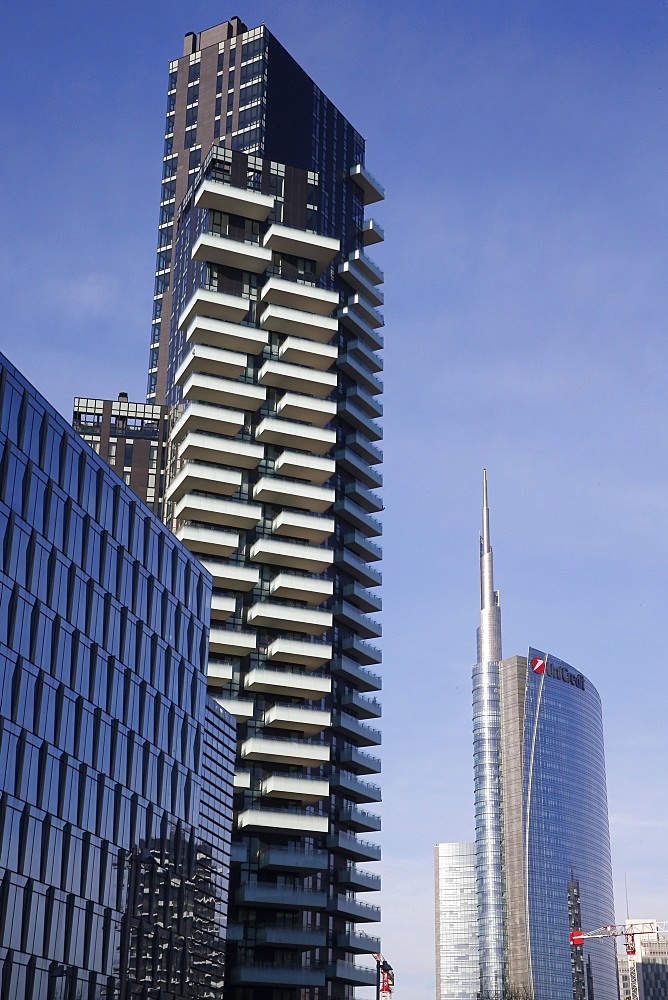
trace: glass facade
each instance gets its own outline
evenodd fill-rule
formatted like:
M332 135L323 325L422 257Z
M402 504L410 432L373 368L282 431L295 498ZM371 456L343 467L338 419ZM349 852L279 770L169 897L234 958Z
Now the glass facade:
M477 920L475 843L445 843L436 845L434 849L436 925L436 1000L476 1000L480 985Z
M226 874L229 851L232 720L215 705L206 706L205 678L211 586L210 576L5 359L0 356L0 837L0 994L4 1000L113 997L218 998L222 983Z
M573 1000L593 993L597 1000L618 1000L613 941L586 939L583 949L571 949L568 932L577 925L590 929L614 922L614 913L601 704L596 688L580 672L549 654L530 648L528 660L518 657L500 663L501 706L501 798L513 800L517 795L516 734L521 725L521 767L522 837L516 837L510 819L502 830L503 861L506 872L505 901L507 934L522 929L526 946L526 981L511 968L509 974L514 985L529 985L534 1000ZM521 692L524 706L518 714L511 710Z

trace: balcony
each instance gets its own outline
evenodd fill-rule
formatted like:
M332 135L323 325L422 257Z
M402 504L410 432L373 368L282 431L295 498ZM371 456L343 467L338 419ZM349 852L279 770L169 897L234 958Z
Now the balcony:
M270 583L270 595L280 599L292 601L304 601L310 606L317 607L333 594L333 581L292 573L283 572L277 574Z
M295 420L323 427L333 419L337 412L337 404L333 401L320 399L290 392L286 392L277 402L277 415L288 420Z
M338 401L338 413L344 417L346 421L373 441L382 439L383 435L382 427L368 416L366 412L359 407L356 402L349 398L345 398Z
M235 894L235 901L236 905L265 906L294 909L315 909L322 910L326 908L327 902L326 892L322 891L279 885L272 882L247 882L239 887ZM279 816L285 814L281 812L267 810L267 814L277 812ZM312 815L312 819L319 818Z
M242 353L203 344L192 347L179 366L174 377L175 384L181 385L192 374L197 372L235 379L247 368L247 355Z
M345 304L359 315L370 326L374 328L379 328L384 326L384 319L381 313L379 313L363 295L357 293L348 298Z
M257 963L252 964L234 965L227 975L233 984L244 986L272 986L293 989L316 987L325 985L325 970L319 967L280 965L273 963L264 965Z
M305 874L317 871L326 871L329 866L329 860L327 852L323 851L306 850L293 847L268 846L260 849L258 856L258 864L260 868L271 871L292 872L296 874Z
M202 558L200 561L211 574L214 588L241 591L250 591L259 581L259 571L254 567L250 567L240 564Z
M347 352L354 356L372 372L379 372L383 370L383 360L377 353L369 348L363 341L357 339L348 342L347 347Z
M339 300L339 293L316 286L283 279L272 275L261 288L260 297L262 302L305 311L321 315L329 316L338 304Z
M335 493L332 489L289 480L285 480L272 476L263 476L253 487L253 498L260 502L304 509L316 513L323 513L329 509L335 500Z
M340 763L355 773L379 773L381 769L381 763L380 759L372 756L360 750L356 747L344 747L340 756Z
M381 821L380 817L364 810L355 805L344 805L339 812L339 822L358 832L378 832L381 828Z
M203 316L198 316L193 319L186 332L186 343L209 345L216 348L224 348L249 354L256 355L260 353L268 342L268 336L266 332L254 327Z
M358 966L353 963L338 960L328 965L326 975L328 979L333 979L357 986L375 986L377 977L376 969Z
M207 375L196 373L189 377L183 386L183 401L189 401L210 403L221 406L230 406L249 411L255 411L260 408L266 397L266 391L263 387L257 386L248 382L234 381Z
M375 844L360 840L353 834L339 830L335 833L328 836L327 843L330 850L340 852L350 856L353 860L379 861L381 856L380 847ZM353 920L380 920L378 907L365 908L369 905L341 896L336 896L330 903L333 911L348 915ZM374 910L378 912L378 916L370 915ZM351 907L360 907L360 911L356 910Z
M272 533L276 535L302 539L316 544L325 540L334 532L335 524L334 519L325 517L288 511L283 511L274 518L272 525Z
M233 668L231 664L209 661L207 668L207 685L213 687L221 687L230 682L233 676Z
M384 242L385 236L383 227L374 219L370 218L363 223L359 230L360 241L366 247Z
M350 602L362 611L367 612L380 612L382 609L382 598L355 582L344 585L343 596Z
M324 454L335 444L336 438L335 431L293 422L289 420L267 417L262 420L255 431L255 439L265 444L274 444L280 446L295 447L317 454ZM328 414L327 421L332 418Z
M363 903L351 896L346 896L338 894L330 899L327 904L328 913L337 913L357 923L363 921L374 922L380 919L380 906L374 906L370 903ZM380 848L375 844L366 844L366 848L374 848L378 856L374 861L380 861ZM347 838L355 841L355 837L350 834L345 834ZM333 842L330 846L334 850L339 849ZM329 840L334 841L336 836L329 836ZM356 843L362 845L363 841L357 839Z
M286 336L279 348L279 357L281 361L299 365L303 365L325 371L331 368L339 354L336 345L323 344L302 338Z
M356 385L349 388L346 392L346 399L356 405L372 419L377 419L381 417L383 413L383 406L381 401L376 399L373 394L369 392L359 385Z
M362 273L367 280L376 286L384 283L384 274L382 270L364 251L357 250L350 253L346 259L353 267Z
M243 427L245 418L243 411L230 409L223 407L208 405L201 403L191 403L185 409L171 430L170 438L173 443L192 432L201 431L208 433L234 435Z
M347 691L341 697L341 705L358 718L363 719L376 718L380 718L382 714L382 708L381 704L377 699L373 699L366 697L357 691Z
M225 236L202 232L195 242L191 255L193 260L203 263L212 263L258 274L263 274L272 262L272 254L270 250L256 244L244 242Z
M338 932L336 936L336 943L338 947L350 952L364 954L375 954L380 952L380 939L358 931L347 931L345 932Z
M257 808L250 808L240 812L237 816L237 829L244 830L264 831L269 830L275 833L306 834L321 834L327 832L329 823L328 817L294 810L276 810Z
M244 687L246 691L253 693L266 693L289 697L296 697L311 700L318 700L331 691L331 677L315 676L311 673L302 671L261 668L254 668L246 674L244 680Z
M271 628L280 630L302 632L310 635L321 636L332 624L332 617L331 612L325 612L309 608L296 607L270 602L261 601L252 605L247 612L247 622L257 627ZM258 571L254 572L259 577Z
M190 462L184 465L169 485L166 491L165 496L168 501L176 502L186 495L192 492L204 492L208 495L225 496L232 496L242 484L242 473L228 469L205 464L198 464Z
M344 735L345 739L357 746L377 746L381 744L382 737L380 731L367 725L348 713L340 711L334 713L332 720L333 728L340 732Z
M383 482L383 478L381 473L367 464L367 462L357 454L348 448L342 448L335 451L335 457L337 464L351 475L356 477L367 487L371 489L380 488Z
M234 789L250 789L251 785L251 771L236 771L233 778L233 785ZM224 699L216 699L219 703ZM243 860L246 861L247 857Z
M241 745L241 758L245 761L258 761L283 764L292 764L305 767L316 767L330 760L330 749L328 745L315 743L296 739L272 738L268 736L254 736L244 741Z
M338 326L336 318L325 316L277 305L268 305L260 315L259 324L262 329L282 334L292 335L324 344L328 343L337 332Z
M346 485L345 490L345 494L350 497L367 512L376 513L383 510L383 500L377 495L358 483L351 483Z
M382 463L383 459L383 454L381 450L361 433L354 432L346 435L344 442L346 449L353 451L363 459L367 465L372 466Z
M383 386L382 382L376 375L372 374L358 358L350 353L342 354L337 363L338 369L355 381L364 391L372 395L377 395L383 392ZM366 409L363 405L362 409Z
M232 595L225 595L214 593L211 599L211 619L217 621L225 621L232 615L236 613L236 597Z
M372 204L384 200L385 196L384 188L362 164L355 164L350 170L349 175L362 191L365 205Z
M380 546L367 537L364 533L354 530L346 533L343 540L346 547L361 558L368 562L377 561L382 560L382 550Z
M262 508L258 505L249 503L215 499L209 496L202 496L195 494L189 494L176 504L174 515L178 521L193 521L244 529L253 527L262 519Z
M334 474L336 467L333 459L310 455L289 450L285 450L278 455L274 463L274 472L279 474L319 485L325 484Z
M340 245L337 239L303 231L279 224L273 223L269 228L263 239L264 246L271 250L316 261L317 272L322 271L334 258L339 251Z
M377 638L382 635L382 627L380 623L366 616L350 603L345 601L336 604L334 607L334 615L337 623L343 623L353 630L364 639Z
M211 209L257 221L266 221L274 206L274 198L256 191L238 187L223 182L211 180L205 180L198 186L195 196L195 207L202 209Z
M282 541L271 538L260 538L251 546L250 557L253 561L273 565L284 566L294 569L300 569L313 573L321 573L333 563L333 551L329 549L295 542Z
M281 925L272 925L265 927L259 926L256 931L256 943L260 945L275 946L283 948L297 948L306 950L316 947L324 947L326 943L326 929L314 929L299 927L288 927Z
M337 377L336 373L284 363L277 361L265 361L258 374L258 380L260 384L311 395L321 398L328 396L337 386Z
M367 669L348 657L344 656L333 660L331 668L333 673L340 674L346 678L353 681L357 687L364 691L377 691L382 689L382 678L377 674L372 671Z
M292 730L303 733L307 736L312 736L329 728L331 717L328 711L306 708L290 705L276 704L265 711L262 720L266 729L276 728L283 730Z
M325 779L305 778L282 774L273 774L264 779L261 784L260 790L263 795L292 800L298 800L305 803L313 803L329 796L329 782Z
M254 713L254 702L241 700L236 697L228 698L218 697L214 700L239 722L245 722L252 718Z
M367 565L365 560L361 559L354 554L347 548L344 548L336 551L335 560L335 565L341 568L360 582L363 586L368 588L380 585L382 578L380 572Z
M356 309L347 305L343 305L337 311L337 318L350 330L354 333L356 337L362 340L373 350L378 350L382 349L384 345L384 341L383 337L374 326L368 323Z
M354 634L353 636L348 636L343 640L342 649L345 653L350 653L354 659L363 664L379 664L382 660L382 653L378 648L371 645Z
M208 528L198 524L187 523L179 526L176 531L176 537L192 552L199 554L207 554L220 557L228 556L238 548L239 540L239 532Z
M384 304L384 294L368 276L368 271L364 267L360 267L357 261L350 258L338 266L338 274L346 283L358 293L363 295L370 301L373 306L380 306Z
M380 787L374 784L364 781L351 772L344 771L340 771L330 775L330 786L333 791L340 791L347 797L359 802L381 802L381 791Z
M249 300L243 297L206 289L200 287L191 297L178 319L178 329L188 327L196 316L207 317L211 319L240 323L246 316L249 309Z
M264 450L262 446L248 442L211 434L194 432L186 435L179 445L177 450L178 458L182 461L198 461L218 463L248 469L256 468L264 456Z
M339 514L341 518L368 536L379 536L382 532L382 526L381 522L371 516L347 496L342 500L337 501L333 509L335 514Z
M214 654L244 657L256 649L257 639L255 633L248 633L232 629L224 629L212 627L209 636L209 651Z
M268 645L266 653L268 661L277 661L295 664L311 670L316 669L331 659L332 651L331 645L327 643L299 640L283 637L276 638Z

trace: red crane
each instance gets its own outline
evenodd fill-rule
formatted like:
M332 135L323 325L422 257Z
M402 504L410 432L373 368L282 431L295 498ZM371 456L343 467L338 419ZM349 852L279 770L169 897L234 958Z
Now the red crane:
M668 933L668 922L659 923L653 920L647 921L628 921L623 924L607 925L591 931L574 930L570 932L570 945L575 946L582 945L585 939L624 936L627 955L636 955L635 939L637 935Z

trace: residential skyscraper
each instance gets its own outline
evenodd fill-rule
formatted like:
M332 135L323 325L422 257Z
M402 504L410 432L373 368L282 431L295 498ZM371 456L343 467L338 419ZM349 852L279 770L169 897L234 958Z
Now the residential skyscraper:
M208 682L212 694L237 718L238 740L227 982L234 999L351 998L355 985L374 985L375 969L356 965L354 956L379 952L379 939L359 932L356 925L379 920L379 908L356 897L379 888L379 877L356 866L380 858L379 847L359 836L379 830L381 820L364 806L380 800L380 790L366 778L381 768L371 749L380 744L378 701L380 651L368 641L379 636L379 521L381 381L382 272L366 253L367 245L383 239L380 227L365 215L365 206L382 199L384 191L364 167L364 140L263 25L250 31L236 19L187 37L183 56L170 65L165 158L148 398L172 406L166 516L177 537L197 555L214 577Z
M436 931L436 1000L472 1000L478 992L480 980L478 945L475 843L442 843L434 847Z
M219 1000L222 995L232 800L234 720L207 695L205 679L211 579L201 565L16 370L0 354L0 996L5 1000L35 1000L161 997L165 1000Z

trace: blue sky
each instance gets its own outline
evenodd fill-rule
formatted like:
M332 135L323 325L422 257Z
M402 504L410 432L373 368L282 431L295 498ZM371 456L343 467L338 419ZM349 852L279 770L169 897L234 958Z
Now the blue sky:
M497 587L501 590L505 654L524 652L530 642L576 665L595 683L603 699L618 917L623 919L625 873L632 915L668 918L666 755L666 531L668 147L666 124L668 4L659 0L445 1L439 4L341 0L336 5L290 0L277 4L188 2L88 4L75 0L64 7L38 2L6 12L0 92L4 240L0 249L0 287L4 324L0 348L67 417L75 394L144 396L167 66L182 51L182 36L238 13L249 25L265 22L367 138L367 166L386 185L387 201L372 212L386 229L387 245L374 255L386 272L385 600L383 949L397 972L398 996L429 1000L433 995L432 845L438 841L472 838L470 684L477 620L477 556L481 468L488 467Z

